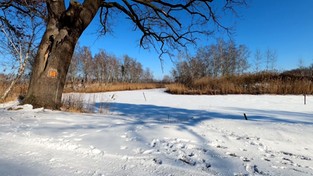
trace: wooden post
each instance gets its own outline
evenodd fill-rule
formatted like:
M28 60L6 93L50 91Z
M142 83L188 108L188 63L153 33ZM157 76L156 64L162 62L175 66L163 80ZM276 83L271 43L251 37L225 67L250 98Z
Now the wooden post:
M245 120L249 120L248 119L245 113L244 114Z
M144 91L143 94L145 101L147 101Z

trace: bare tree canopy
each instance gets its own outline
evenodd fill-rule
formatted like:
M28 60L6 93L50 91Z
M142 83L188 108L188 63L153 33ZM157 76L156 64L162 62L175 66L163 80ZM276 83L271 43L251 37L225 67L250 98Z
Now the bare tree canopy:
M100 10L100 22L103 27L102 31L104 34L112 30L112 26L110 20L118 20L113 16L117 13L121 13L134 23L134 30L139 30L142 34L140 41L140 46L146 48L159 46L159 50L163 53L168 53L171 49L186 45L191 43L195 44L200 35L197 34L210 35L219 27L229 32L229 26L224 26L220 21L220 17L218 13L221 10L228 11L236 13L235 8L239 6L245 5L245 0L224 0L224 2L216 2L212 0L175 0L171 1L153 0L125 0L117 1L85 0L81 5L79 2L71 0L70 5L66 10L66 5L64 0L41 0L37 1L29 0L6 0L0 3L0 7L4 11L7 9L12 8L24 14L35 15L47 21L49 16L57 16L63 21L70 22L76 18L74 13L75 9L95 11ZM4 15L0 19L18 33L16 29ZM83 26L87 28L88 20L84 13L80 13L80 19L85 25ZM222 7L217 7L217 5L222 5ZM158 41L160 45L156 45Z
M10 30L18 35L22 35L23 27L14 24L14 20L6 17L10 14L19 13L32 16L42 22L46 29L38 48L37 54L34 61L29 89L24 102L32 104L36 107L42 107L57 109L60 107L61 97L65 82L66 77L76 43L83 32L98 13L100 16L100 22L103 27L102 33L106 33L111 30L110 19L118 20L114 14L121 14L127 17L134 25L134 30L139 30L142 34L138 44L144 48L152 47L160 51L160 56L166 53L169 54L174 50L180 47L185 47L189 44L195 44L201 35L206 36L210 35L217 29L222 29L228 31L229 29L222 24L219 17L223 15L227 12L235 13L235 8L245 4L245 0L226 0L222 1L204 0L175 0L171 1L159 0L121 0L117 1L97 0L88 0L80 1L70 0L68 8L65 0L2 0L0 4L1 13L0 18L1 23L6 25Z
M173 49L177 49L177 47L185 46L190 43L195 44L200 35L211 35L216 30L216 26L229 32L229 28L220 23L220 19L217 13L218 9L215 7L217 3L213 2L213 0L183 0L178 1L176 0L172 1L150 0L134 0L130 1L124 0L120 3L116 2L105 2L101 8L101 23L104 27L104 32L110 31L109 18L110 10L117 10L122 12L134 23L134 29L140 30L142 34L140 41L140 45L144 48L149 48L151 45L155 47L155 42L159 42L160 44L158 49L163 53L169 53ZM222 8L225 10L234 11L235 6L245 4L244 0L235 1L231 0L227 0Z

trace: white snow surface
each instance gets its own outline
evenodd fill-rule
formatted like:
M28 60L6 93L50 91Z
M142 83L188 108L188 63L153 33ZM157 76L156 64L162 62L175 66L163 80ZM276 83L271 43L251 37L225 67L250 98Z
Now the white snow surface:
M23 176L45 175L50 176L58 175L123 176L132 176L163 175L167 176L202 175L270 175L309 176L313 175L313 96L307 97L307 105L303 104L303 96L243 95L172 95L165 93L163 89L126 91L90 94L64 94L63 98L76 96L81 98L94 113L72 113L39 109L32 109L32 105L17 106L17 102L12 102L0 105L0 175ZM244 119L244 112L249 120Z

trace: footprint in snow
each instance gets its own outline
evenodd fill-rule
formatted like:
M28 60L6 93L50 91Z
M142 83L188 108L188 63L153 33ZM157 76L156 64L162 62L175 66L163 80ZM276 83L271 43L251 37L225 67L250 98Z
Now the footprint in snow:
M226 152L226 156L227 155L234 157L238 157L239 156L235 153L230 152Z
M82 139L80 138L74 138L73 140L77 142L82 141Z
M69 134L64 135L61 137L68 138L75 137L76 134L75 133L71 133Z
M155 152L155 150L154 149L150 149L150 150L143 151L142 154L151 154Z
M158 158L154 158L153 161L157 164L161 165L162 164L162 160Z
M271 160L267 158L262 158L264 157L260 158L265 161L270 162Z
M120 146L120 149L123 150L127 149L129 147L125 146Z
M253 159L250 159L246 157L240 157L240 159L244 162L249 162Z
M293 154L291 153L282 151L281 153L288 156L295 158L297 158L301 160L306 160L308 161L313 160L311 158L306 156Z
M98 155L104 153L99 149L93 149L92 152L93 154Z
M125 134L120 136L122 138L127 138L127 135Z
M95 147L91 145L89 146L90 148L92 153L96 155L102 154L103 152L99 149L98 149Z
M248 163L245 167L246 171L250 173L248 174L253 174L251 175L257 174L261 174L261 173L258 169L256 165L250 164Z
M223 146L221 145L216 143L212 143L211 146L216 147L214 148L227 149L229 147Z

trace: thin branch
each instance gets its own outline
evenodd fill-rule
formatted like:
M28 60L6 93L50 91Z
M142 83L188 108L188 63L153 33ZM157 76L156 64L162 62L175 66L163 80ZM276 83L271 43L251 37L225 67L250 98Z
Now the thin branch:
M140 46L144 48L148 48L152 46L156 49L155 41L159 43L158 49L161 53L160 56L168 52L172 49L178 49L178 46L185 47L189 44L195 44L198 39L197 34L206 35L212 35L215 30L210 27L214 25L214 26L225 31L230 35L230 29L221 23L217 16L217 12L213 10L212 5L213 0L202 0L174 1L176 2L161 0L153 0L149 1L145 0L123 0L120 2L109 2L103 1L102 6L105 9L101 9L101 22L106 32L108 23L107 24L109 9L113 8L119 10L124 14L135 24L135 28L142 32L142 35L139 41ZM234 13L234 6L245 5L245 0L226 0L223 10L228 10ZM182 14L186 14L194 20L189 23L185 20L179 19Z

